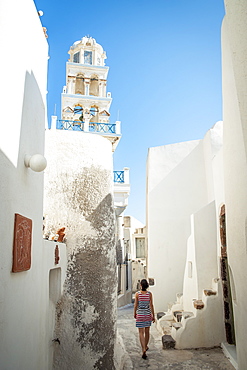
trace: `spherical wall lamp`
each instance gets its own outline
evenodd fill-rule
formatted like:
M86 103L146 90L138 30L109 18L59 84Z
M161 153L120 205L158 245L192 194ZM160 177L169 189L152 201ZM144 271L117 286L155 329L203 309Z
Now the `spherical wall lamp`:
M32 156L29 155L25 155L24 162L26 167L30 167L33 171L37 172L41 172L45 169L47 165L47 161L45 157L43 155L39 154L36 154Z

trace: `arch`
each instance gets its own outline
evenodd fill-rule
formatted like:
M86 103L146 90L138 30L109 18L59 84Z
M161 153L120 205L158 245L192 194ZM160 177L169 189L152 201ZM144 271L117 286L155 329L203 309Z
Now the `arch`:
M98 106L94 105L90 107L90 112L92 116L90 120L90 122L98 123L99 121L99 110Z
M80 73L79 74L78 73L76 77L75 88L75 94L78 94L85 95L85 89L84 78L84 74Z
M83 121L83 115L84 109L82 105L80 104L75 104L74 107L74 111L73 109L74 115L74 120L79 121L77 120Z
M90 79L89 95L98 96L99 96L99 79L97 75L92 75Z

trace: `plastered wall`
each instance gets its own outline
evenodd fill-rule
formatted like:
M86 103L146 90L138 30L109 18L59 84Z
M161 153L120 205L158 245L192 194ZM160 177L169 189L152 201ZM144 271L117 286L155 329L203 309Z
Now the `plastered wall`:
M228 259L230 270L235 327L238 369L243 370L246 368L247 357L246 350L246 335L247 327L245 316L247 309L247 292L246 281L247 277L246 272L247 256L246 235L247 203L246 190L247 186L246 163L246 153L247 139L246 135L247 119L246 101L247 97L247 3L243 0L237 1L225 0L225 5L226 15L222 27L222 59L223 81L223 109L224 131L224 160L226 204L226 228Z
M0 291L0 368L5 370L20 369L18 370L51 369L51 361L53 332L49 296L49 270L56 268L62 268L62 254L65 250L62 245L60 262L56 267L54 261L54 242L50 248L43 244L42 234L43 220L43 173L36 173L24 166L24 156L44 153L44 140L46 108L46 93L48 46L33 0L24 0L19 2L11 1L1 2L0 22L1 26L0 45L5 56L1 60L2 76L1 81L2 85L1 104L5 111L9 113L9 118L1 121L0 148L0 166L1 174L0 193L0 223L1 231L0 252L1 256L0 263L1 278ZM12 273L12 258L15 212L32 220L31 268L25 272Z
M116 277L115 219L112 191L112 152L111 143L106 139L98 135L87 133L60 130L54 131L46 131L46 155L49 162L45 176L45 203L46 227L47 231L65 227L68 262L68 266L63 295L57 306L56 335L61 342L56 348L54 360L54 369L114 369L114 355L117 289Z
M222 123L220 122L208 131L203 140L175 144L149 149L149 153L147 165L147 208L148 252L148 276L155 279L155 285L151 288L154 293L154 301L156 311L166 310L168 303L174 301L177 293L182 293L183 287L184 272L186 264L187 242L191 235L191 215L204 207L217 196L216 207L223 201L224 192L221 167L218 156L222 159ZM217 243L213 246L217 251L219 247ZM215 229L216 231L218 221L216 221ZM217 266L217 256L215 252L216 264ZM202 265L195 267L203 269Z
M170 146L166 148L168 152L165 156L163 147L153 148L149 149L148 167L148 212L147 219L148 241L148 277L155 279L155 285L151 288L154 294L155 311L161 311L166 309L168 303L174 301L177 293L182 293L183 283L183 278L186 255L187 239L190 234L190 214L207 201L207 193L203 184L205 181L205 173L203 161L203 152L201 143L191 142L189 147L189 143L176 144L179 150ZM152 182L156 172L164 175L156 186L149 186ZM167 172L162 171L160 163L162 148L163 150L163 166L166 165L172 169ZM177 165L177 155L181 157L180 161ZM154 159L159 157L157 164ZM195 176L194 168L198 169ZM174 150L176 154L173 159Z

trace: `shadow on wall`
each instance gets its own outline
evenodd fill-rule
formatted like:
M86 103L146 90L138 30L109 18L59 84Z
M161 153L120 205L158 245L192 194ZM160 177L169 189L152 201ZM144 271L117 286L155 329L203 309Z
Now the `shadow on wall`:
M22 93L15 96L15 101L22 103L22 112L15 116L14 105L11 120L4 122L8 126L0 133L5 142L6 150L0 149L1 186L0 198L1 208L1 219L2 235L0 251L1 255L0 267L4 301L4 312L1 318L4 323L11 322L13 325L3 325L1 335L5 340L1 349L0 356L4 367L4 360L8 363L13 359L17 365L12 367L25 367L22 361L30 355L29 349L33 348L35 353L40 348L39 355L32 355L33 367L37 369L38 357L44 358L48 350L45 346L44 332L44 322L38 318L44 316L44 308L45 304L41 305L42 298L47 287L40 277L43 273L42 254L42 248L37 248L43 243L41 233L42 228L43 174L36 174L24 165L25 154L43 153L44 148L45 106L38 84L33 73L26 72ZM31 270L13 275L11 271L13 250L14 218L15 212L33 220L35 226L33 230L33 240ZM36 287L36 296L30 307L29 303L33 295L33 287ZM2 97L2 106L9 97ZM20 307L21 316L16 314ZM25 331L25 340L23 343L23 331ZM13 353L18 353L17 357L13 358ZM11 337L11 343L6 339ZM47 331L45 337L50 336ZM10 346L12 351L7 351Z
M82 234L74 240L75 245L69 259L64 294L57 306L57 324L56 335L59 339L61 344L55 348L55 369L77 368L78 362L82 368L109 369L114 369L114 348L116 331L116 291L117 287L116 268L115 223L115 214L112 194L109 193L85 219L91 223L96 232L94 236Z
M31 155L37 153L42 154L44 153L45 123L46 119L45 114L45 102L44 102L38 85L33 73L26 72L22 111L22 119L20 139L21 144L19 150L18 163L24 159L25 154L29 154Z
M45 107L39 87L33 73L26 72L25 78L23 98L20 131L18 125L18 117L16 117L16 123L12 120L8 130L4 136L4 141L10 144L5 153L0 147L0 163L1 171L5 175L1 177L1 213L5 217L1 217L2 221L3 230L5 230L6 242L10 246L11 256L12 257L14 213L19 212L32 219L37 215L37 210L34 209L35 203L39 202L41 212L40 217L40 222L42 226L43 179L40 176L36 177L31 176L31 171L25 167L24 162L25 155L38 153L43 154L44 150L45 114ZM13 135L19 135L18 146L18 153L16 150L16 158L14 158L15 148L12 147L17 142L13 139ZM10 234L6 231L11 229ZM13 163L17 163L16 167Z

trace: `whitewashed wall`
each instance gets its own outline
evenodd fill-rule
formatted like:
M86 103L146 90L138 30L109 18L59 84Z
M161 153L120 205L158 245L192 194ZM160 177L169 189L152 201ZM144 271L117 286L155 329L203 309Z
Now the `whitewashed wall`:
M46 219L46 231L54 232L61 227L65 227L67 251L68 255L68 266L63 295L57 307L56 334L60 341L60 345L56 346L54 368L59 370L76 369L109 369L114 368L114 356L116 333L116 317L117 295L116 266L115 217L113 197L113 180L112 147L110 141L96 134L71 131L49 130L46 133L46 155L48 162L45 178L45 196L44 211Z
M185 268L183 292L183 310L186 312L192 312L194 316L182 322L183 327L174 333L176 341L176 349L219 346L225 339L223 303L221 281L219 278L219 259L217 237L218 236L216 220L217 216L215 200L191 216L191 234L188 240L187 252L187 256ZM197 310L194 306L194 300L198 300L203 301L205 307L201 310ZM215 295L209 297L204 295L204 289L215 291Z
M204 185L206 180L203 158L202 142L194 141L149 149L147 168L147 223L148 245L148 277L155 279L155 286L151 287L154 294L155 311L162 311L167 308L168 303L174 301L176 293L182 293L184 271L186 256L187 239L190 234L190 215L197 209L206 204L207 200L207 192Z
M247 260L247 244L246 240L247 210L247 198L246 194L247 184L246 152L247 140L247 135L246 131L247 123L247 107L246 107L247 95L247 3L243 0L237 2L232 0L225 0L226 15L222 27L222 55L223 77L223 109L224 131L224 163L225 177L227 241L228 261L230 266L231 282L233 301L238 366L239 370L245 370L247 361L246 342L246 337L247 325L245 316L247 311L247 274L246 270Z
M166 149L170 152L167 156L163 148L163 154L158 148L157 152L163 156L164 165L160 169L156 166L156 170L160 175L165 167L169 169L157 186L152 189L148 196L148 276L155 278L156 285L151 288L154 293L155 311L166 311L168 303L175 301L176 293L183 293L182 310L193 313L195 316L183 322L183 326L177 332L174 328L172 334L176 342L176 348L207 347L218 345L225 339L223 315L223 307L222 288L219 282L220 236L219 217L220 207L224 202L224 196L222 134L223 122L217 122L206 134L202 140L193 144L190 153L185 152L184 159L181 155L180 163L177 159L182 152L183 144L187 150L192 143L179 143L170 151L170 146ZM203 300L205 307L202 311L195 310L194 300ZM216 290L216 296L208 298L204 296L204 290ZM156 164L153 158L147 165ZM174 167L170 164L174 155ZM152 168L152 175L155 176L155 172ZM178 153L175 148L179 148ZM175 310L179 308L171 308Z
M44 138L46 115L46 92L48 45L34 4L32 0L14 1L10 0L1 3L0 20L1 27L0 40L1 49L4 53L1 63L2 76L1 81L1 107L8 113L8 117L1 121L0 146L0 154L1 182L0 201L1 205L0 214L1 235L0 250L0 269L1 273L0 296L0 368L6 370L21 369L19 370L50 369L51 365L53 331L51 325L52 321L49 294L49 271L55 267L62 268L64 260L65 245L60 246L60 264L55 265L54 258L54 243L48 244L43 244L42 234L43 220L43 173L36 173L24 166L24 156L38 153L43 154L44 148ZM31 269L27 271L18 273L12 273L12 256L15 212L32 219L33 224Z
M182 293L187 249L187 241L191 234L191 215L199 210L215 199L216 192L217 197L215 212L217 212L224 199L223 175L218 157L222 159L222 122L218 122L214 127L207 132L203 140L175 144L149 149L147 168L147 205L148 247L148 276L155 279L155 284L153 288L156 311L167 310L167 303L175 301L176 293ZM217 239L216 247L219 254L219 240ZM218 225L217 215L215 219Z

